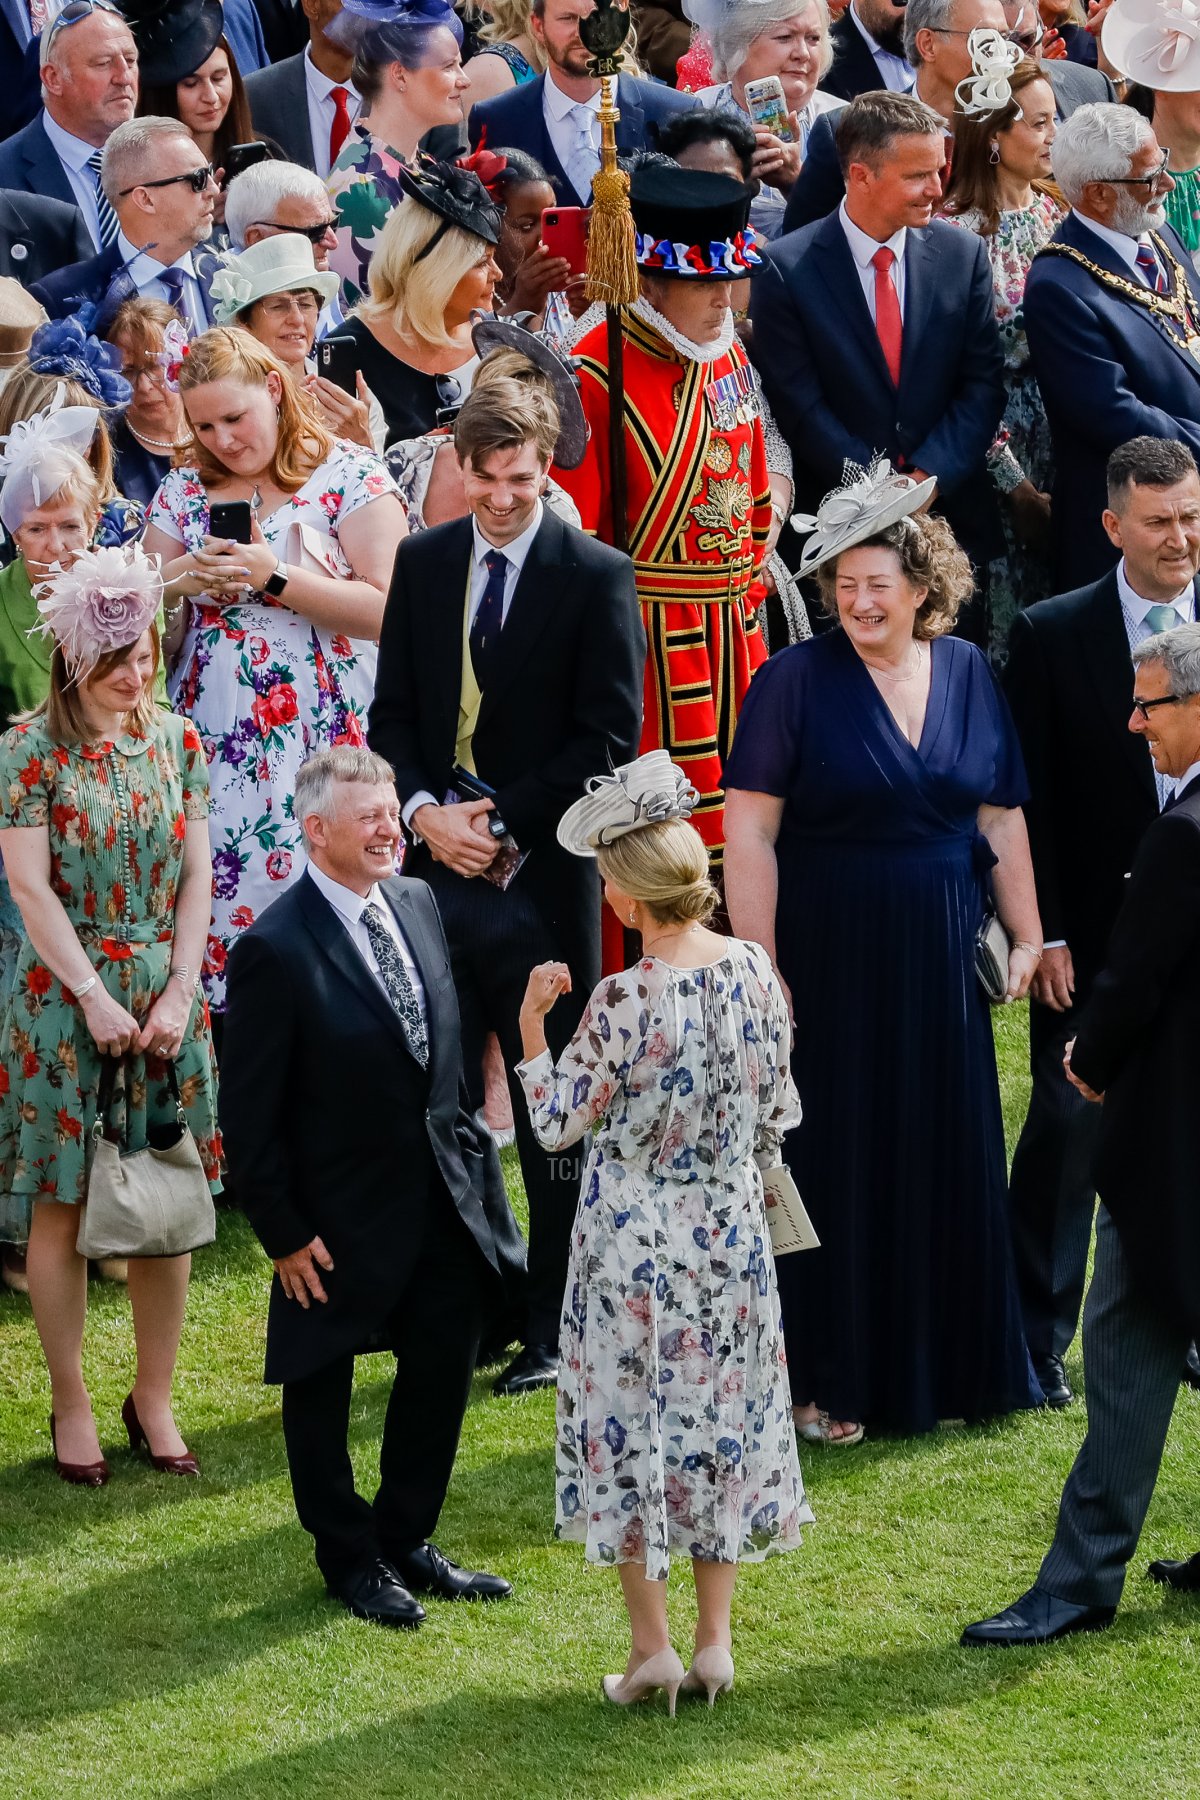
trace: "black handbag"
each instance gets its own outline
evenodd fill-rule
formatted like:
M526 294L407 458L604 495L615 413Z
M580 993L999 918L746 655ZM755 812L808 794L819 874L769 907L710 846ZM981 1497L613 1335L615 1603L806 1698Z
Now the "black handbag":
M148 1126L146 1147L132 1151L124 1146L111 1121L119 1071L127 1075L126 1058L103 1058L89 1162L87 1193L76 1240L77 1253L89 1259L180 1256L214 1241L216 1234L215 1209L197 1146L187 1126L173 1060L167 1063L167 1080L176 1107L175 1123ZM125 1138L128 1134L128 1103L123 1081Z

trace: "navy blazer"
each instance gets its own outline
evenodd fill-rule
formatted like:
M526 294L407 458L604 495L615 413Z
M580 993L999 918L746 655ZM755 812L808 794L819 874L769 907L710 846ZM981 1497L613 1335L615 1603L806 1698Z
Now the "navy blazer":
M875 59L867 43L846 10L830 26L830 41L833 52L833 61L829 70L821 77L819 85L822 91L849 101L864 92L880 90L883 86Z
M65 169L44 128L43 115L40 111L34 120L0 145L0 186L26 193L54 198L73 206L77 204L75 194Z
M0 112L0 140L8 138L36 116L41 105L40 58L36 42L32 37L27 0L0 0L0 67L5 73L5 100Z
M122 263L119 245L115 243L88 259L53 271L31 287L31 294L44 306L51 319L64 318L71 310L70 303L80 298L97 303L102 300ZM213 324L212 305L209 295L210 283L219 266L216 259L199 250L193 252L192 258L209 324Z
M1111 451L1137 435L1181 439L1200 460L1200 364L1148 309L1126 299L1068 257L1044 251L1035 258L1026 282L1024 316L1032 361L1052 432L1055 465L1052 522L1056 578L1066 587L1097 578L1117 563L1118 555L1099 522L1106 503L1106 464ZM1103 269L1132 281L1129 268L1100 237L1070 213L1052 240L1074 247ZM1159 232L1183 266L1199 313L1200 284L1187 251L1169 226Z
M28 286L65 264L75 263L91 254L91 242L81 213L74 204L67 206L57 200L0 188L0 276L13 277Z
M518 149L533 157L546 171L560 206L587 205L591 196L577 194L552 147L543 112L543 91L545 76L473 105L467 122L471 149L475 150L486 127L488 149L499 152L507 148ZM660 83L619 75L617 103L621 117L616 129L617 151L623 157L655 146L647 129L695 106L694 96L677 93Z
M985 461L1005 404L1002 351L995 321L991 270L983 240L939 221L907 234L903 342L899 389L893 384L842 225L837 213L765 247L764 265L751 283L755 360L768 401L794 456L797 506L809 513L841 479L844 459L867 465L876 452L936 475L939 484L938 507L977 566L1003 551L997 502Z

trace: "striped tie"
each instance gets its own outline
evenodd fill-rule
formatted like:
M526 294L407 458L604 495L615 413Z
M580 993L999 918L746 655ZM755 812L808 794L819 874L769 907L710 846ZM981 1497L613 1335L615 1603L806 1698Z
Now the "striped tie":
M101 250L106 249L114 243L119 231L119 221L104 192L101 180L102 151L98 149L88 158L87 167L92 171L95 189Z

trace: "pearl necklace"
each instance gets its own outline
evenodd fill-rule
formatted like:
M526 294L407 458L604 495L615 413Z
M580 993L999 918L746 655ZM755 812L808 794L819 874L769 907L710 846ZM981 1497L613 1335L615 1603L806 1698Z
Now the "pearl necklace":
M126 419L130 432L142 446L150 449L171 452L178 448L187 440L182 437L175 440L158 440L141 431L133 425L127 414Z

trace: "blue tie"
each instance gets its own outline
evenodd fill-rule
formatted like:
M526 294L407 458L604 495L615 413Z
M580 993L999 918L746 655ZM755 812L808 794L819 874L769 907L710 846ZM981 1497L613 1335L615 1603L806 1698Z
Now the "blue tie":
M487 574L484 590L469 633L469 646L475 677L481 691L486 691L488 681L494 670L495 657L501 635L506 577L509 569L508 559L499 551L491 550L484 557Z
M97 207L100 248L105 249L115 242L120 228L118 218L104 192L101 180L102 150L96 149L88 159L87 166L93 177Z
M1154 292L1162 295L1167 289L1167 281L1154 249L1151 244L1139 244L1135 259L1137 266Z
M184 271L173 266L162 270L158 279L165 292L166 301L179 315L182 321L190 327L190 323L182 305L182 298L185 276Z
M1179 626L1180 621L1178 613L1174 605L1160 604L1149 608L1144 617L1145 624L1154 636Z

